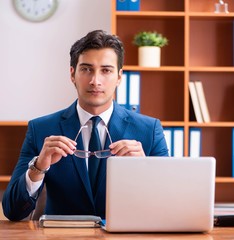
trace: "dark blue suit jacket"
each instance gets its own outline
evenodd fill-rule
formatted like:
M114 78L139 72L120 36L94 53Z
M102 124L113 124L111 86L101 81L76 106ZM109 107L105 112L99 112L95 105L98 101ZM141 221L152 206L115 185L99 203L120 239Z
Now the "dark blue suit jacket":
M105 203L106 181L106 160L102 159L100 165L97 181L97 192L93 198L89 180L85 160L78 158L73 155L69 155L63 158L57 163L52 165L49 171L45 176L44 181L47 191L47 198L45 214L57 214L98 215L105 219ZM4 194L3 201L3 208L5 216L13 221L20 220L28 216L34 210L37 199L30 197L26 189L25 174L28 168L29 161L35 156L39 155L46 137L52 135L63 135L68 137L74 139L80 127L80 123L76 108L77 100L70 107L59 112L30 121L28 125L28 130L21 151L19 160L12 175L11 180ZM124 139L133 139L141 142L146 156L167 156L168 152L160 120L129 111L114 102L114 109L108 127L113 142ZM78 141L77 149L83 149L82 139L80 137ZM106 142L107 149L110 142ZM39 191L39 193L42 189L43 185Z

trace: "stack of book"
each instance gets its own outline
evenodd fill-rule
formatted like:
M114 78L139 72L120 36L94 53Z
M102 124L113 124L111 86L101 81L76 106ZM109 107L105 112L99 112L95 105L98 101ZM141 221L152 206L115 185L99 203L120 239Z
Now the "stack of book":
M195 115L197 122L200 123L204 122L206 123L210 122L210 116L206 100L202 83L201 81L190 81L189 84L189 89L192 102Z
M65 228L78 228L101 227L102 223L102 219L101 218L97 216L87 215L42 215L39 220L39 226L42 227L46 227Z

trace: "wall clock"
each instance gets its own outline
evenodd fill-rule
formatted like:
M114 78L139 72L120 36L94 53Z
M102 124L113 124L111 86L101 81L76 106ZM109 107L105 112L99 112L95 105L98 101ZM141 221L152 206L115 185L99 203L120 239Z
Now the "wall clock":
M44 21L52 16L55 12L58 6L58 0L12 0L13 2L13 4L18 14L25 19L29 21L35 22L39 22Z

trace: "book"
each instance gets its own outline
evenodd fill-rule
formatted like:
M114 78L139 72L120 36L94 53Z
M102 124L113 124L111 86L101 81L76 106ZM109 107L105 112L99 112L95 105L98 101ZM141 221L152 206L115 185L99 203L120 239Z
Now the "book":
M233 227L234 225L234 203L223 203L219 204L215 204L214 211L214 226L219 227Z
M91 215L42 215L39 219L39 226L42 227L48 227L67 228L83 228L96 227L100 227L101 225L101 221L102 221L100 217Z
M196 119L198 123L202 123L203 121L202 113L201 112L200 105L198 99L197 93L194 82L190 81L188 87L189 85L189 90L191 98L194 111Z
M189 131L189 156L192 157L199 157L201 154L201 129L199 128L190 128Z
M198 98L198 100L200 107L202 115L204 122L206 122L206 123L210 122L210 116L209 111L207 106L207 102L205 96L202 82L200 81L196 81L194 82Z

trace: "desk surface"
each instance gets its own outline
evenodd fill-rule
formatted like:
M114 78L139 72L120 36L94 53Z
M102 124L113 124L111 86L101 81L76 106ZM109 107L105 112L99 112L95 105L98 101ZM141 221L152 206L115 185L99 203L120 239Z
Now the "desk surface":
M183 239L190 240L196 239L197 240L206 240L233 239L234 233L234 228L215 228L211 233L207 234L188 234L176 233L172 234L160 233L113 233L108 233L103 230L98 228L94 229L91 228L87 229L77 228L73 229L69 228L40 228L37 221L30 221L12 222L5 220L0 221L0 239L4 239L7 240L11 239L24 240L32 240L39 239L54 240L67 239L65 240L74 239L89 239L116 240L120 239L124 240L139 239L169 240L171 239L175 240L179 240Z

